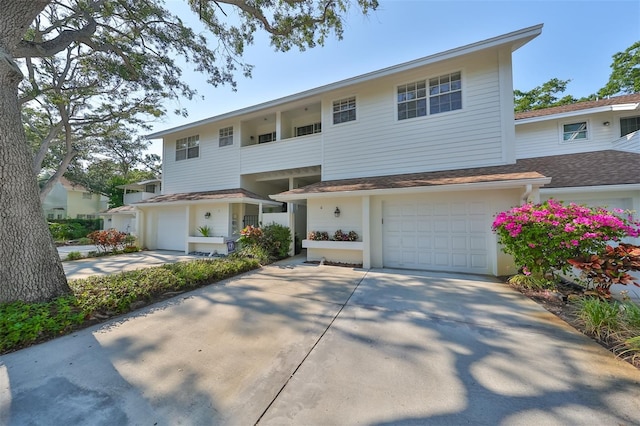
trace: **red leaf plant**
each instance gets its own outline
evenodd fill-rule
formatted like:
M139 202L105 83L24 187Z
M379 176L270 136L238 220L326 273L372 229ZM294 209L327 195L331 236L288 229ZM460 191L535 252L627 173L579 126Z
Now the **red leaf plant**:
M618 284L627 285L632 284L640 287L640 284L636 282L636 278L630 275L628 271L640 271L640 247L629 244L621 243L615 247L607 245L603 253L583 256L568 260L568 263L581 271L581 278L587 281L587 284L593 283L598 294L606 297L610 297L610 289L611 285Z

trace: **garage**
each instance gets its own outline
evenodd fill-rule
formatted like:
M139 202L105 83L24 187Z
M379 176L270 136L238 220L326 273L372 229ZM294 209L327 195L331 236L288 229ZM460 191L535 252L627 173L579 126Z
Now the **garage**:
M487 203L481 199L473 200L459 196L422 196L383 201L383 267L428 270L436 270L486 274L490 273L490 255L489 246L491 239L491 217Z
M176 250L185 251L186 229L186 214L184 208L171 208L158 211L157 230L157 249L166 250Z

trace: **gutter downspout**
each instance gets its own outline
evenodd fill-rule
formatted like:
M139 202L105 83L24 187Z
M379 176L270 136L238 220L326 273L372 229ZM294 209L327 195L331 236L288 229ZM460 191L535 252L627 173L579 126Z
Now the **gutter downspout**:
M528 199L531 194L533 190L533 186L531 184L527 184L525 187L525 190L521 197L521 205L526 204L528 201Z

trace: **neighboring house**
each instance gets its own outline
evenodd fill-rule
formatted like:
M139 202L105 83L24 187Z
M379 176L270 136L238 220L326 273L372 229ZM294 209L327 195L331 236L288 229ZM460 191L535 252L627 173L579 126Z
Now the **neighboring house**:
M541 199L555 198L569 202L629 210L640 211L640 93L520 113L516 113L516 155L520 163L531 169L553 178L551 182L539 190Z
M92 219L97 217L98 213L106 208L107 204L107 198L98 193L94 193L83 186L72 182L63 176L54 185L43 201L42 207L47 219L65 219L69 218Z
M309 231L355 231L360 237L356 242L303 241L309 259L362 264L366 267L389 267L503 275L516 272L511 257L502 254L490 226L495 214L529 200L539 200L541 188L553 182L557 175L538 171L535 163L516 160L521 157L514 124L511 54L541 33L542 24L265 103L152 134L149 138L163 138L163 194L134 204L138 210L139 236L143 244L152 249L226 251L225 240L236 238L241 228L247 224L279 222L288 225L303 239ZM198 226L210 225L218 238L207 239L197 235ZM640 172L631 179L640 181Z
M104 217L103 225L103 229L115 229L122 232L137 235L137 209L132 204L154 197L161 194L161 179L153 179L119 186L117 187L124 190L123 198L124 205L119 207L112 208L99 214Z

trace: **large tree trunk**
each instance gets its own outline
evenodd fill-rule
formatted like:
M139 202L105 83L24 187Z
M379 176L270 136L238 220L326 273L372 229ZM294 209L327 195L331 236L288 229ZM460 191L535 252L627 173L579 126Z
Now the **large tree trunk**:
M31 22L47 3L42 1L2 0L0 4L0 95L0 302L17 301L42 301L70 292L64 272L41 207L38 188L32 166L33 160L22 125L18 99L18 85L23 77L9 54L21 38Z

